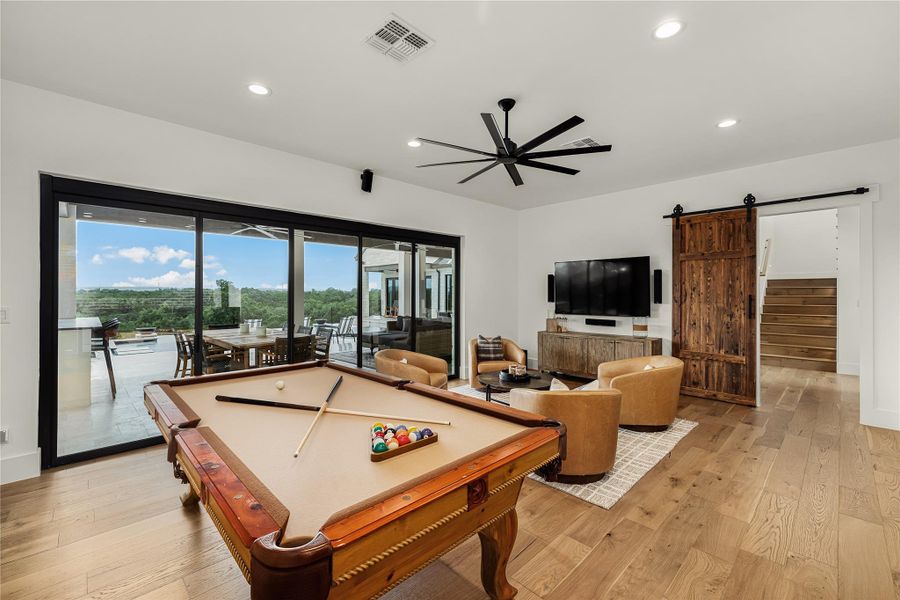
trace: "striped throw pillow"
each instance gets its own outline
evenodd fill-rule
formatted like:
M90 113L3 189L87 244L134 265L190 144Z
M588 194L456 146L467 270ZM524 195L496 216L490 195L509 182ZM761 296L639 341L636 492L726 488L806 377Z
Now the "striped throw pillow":
M477 342L477 357L479 362L490 361L498 361L504 359L501 337L499 336L489 338L479 335Z

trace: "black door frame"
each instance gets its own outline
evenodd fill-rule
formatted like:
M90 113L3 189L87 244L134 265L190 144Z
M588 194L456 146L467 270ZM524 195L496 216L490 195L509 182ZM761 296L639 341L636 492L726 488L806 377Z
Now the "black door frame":
M195 218L195 256L203 256L204 219L219 220L249 220L256 224L284 227L289 231L288 316L288 359L293 360L293 336L295 327L293 311L294 290L294 230L305 230L357 237L357 365L362 365L363 237L370 237L410 243L413 255L411 272L412 324L411 338L415 344L415 324L418 307L416 296L417 265L416 246L422 244L448 247L454 249L454 271L457 284L454 289L453 356L455 371L450 377L458 376L461 355L460 338L460 237L310 214L87 181L47 174L40 174L40 317L38 442L41 449L41 468L54 467L162 443L163 438L159 436L57 457L58 401L58 356L58 203L62 202L184 215ZM195 267L195 345L202 342L202 260Z

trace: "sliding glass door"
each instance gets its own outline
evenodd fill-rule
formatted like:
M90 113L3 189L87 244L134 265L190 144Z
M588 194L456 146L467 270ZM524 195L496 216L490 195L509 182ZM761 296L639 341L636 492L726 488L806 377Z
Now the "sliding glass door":
M372 369L379 349L400 349L426 353L447 360L451 377L458 371L458 238L429 233L41 175L41 290L39 443L45 468L157 443L161 438L143 408L143 387L148 382L312 360L325 359Z
M357 366L358 298L358 237L299 229L294 229L293 290L294 345L293 362L300 362L316 358L326 358L353 366Z
M419 244L416 246L417 298L418 296L416 329L416 351L443 359L448 362L449 372L456 372L454 345L456 320L454 311L455 277L456 269L455 252L454 248Z
M186 364L178 343L179 335L194 333L194 217L67 202L58 202L58 273L56 331L57 343L56 450L60 457L139 442L159 435L143 405L143 386L150 381L172 378L182 372Z
M203 329L201 342L195 345L199 372L208 373L239 370L282 362L287 353L275 351L278 338L286 339L288 322L289 228L255 224L251 222L202 219L203 262L197 266L203 281Z
M413 350L415 337L412 300L413 274L412 243L373 238L362 238L362 266L363 282L368 294L363 300L363 311L361 341L363 366L374 368L374 355L378 350L387 348Z

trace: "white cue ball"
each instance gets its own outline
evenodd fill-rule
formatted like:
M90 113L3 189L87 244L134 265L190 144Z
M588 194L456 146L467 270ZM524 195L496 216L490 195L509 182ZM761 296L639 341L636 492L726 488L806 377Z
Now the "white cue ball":
M282 380L277 380L275 383L275 387L279 390L283 390L285 386L284 381Z

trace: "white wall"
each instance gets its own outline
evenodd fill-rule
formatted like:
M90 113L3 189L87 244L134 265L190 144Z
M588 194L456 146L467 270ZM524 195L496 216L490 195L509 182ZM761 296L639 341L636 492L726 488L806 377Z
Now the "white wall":
M860 231L860 237L870 237L873 249L874 311L876 318L873 346L874 370L871 406L860 407L872 424L900 429L900 342L900 312L897 307L900 279L900 140L892 140L577 200L522 211L519 216L519 339L536 360L536 332L544 327L546 312L546 275L553 272L553 261L640 255L650 255L652 268L663 268L663 305L653 305L649 334L664 338L664 352L671 352L671 221L661 218L680 202L687 211L738 203L750 191L761 201L856 187L860 185L879 184L872 209L872 231ZM585 326L582 318L570 318L571 329L631 333L630 321L620 320L616 329Z
M837 372L844 374L859 374L861 317L860 312L860 254L859 207L845 207L837 209L837 239L838 243L837 266L838 287L837 292L838 331L837 348ZM877 327L879 319L875 319Z
M759 218L758 237L761 244L767 239L771 240L768 271L768 279L811 278L836 278L838 253L836 240L837 232L837 208L818 211L768 216Z
M0 189L0 303L9 309L9 323L0 326L0 423L10 428L10 442L1 447L0 476L4 482L38 474L39 458L37 446L39 259L39 171L126 185L463 236L461 289L464 304L462 342L480 331L514 337L517 329L516 273L507 269L515 260L517 213L508 209L379 177L376 172L373 194L360 192L360 172L17 84L2 81L2 185Z

